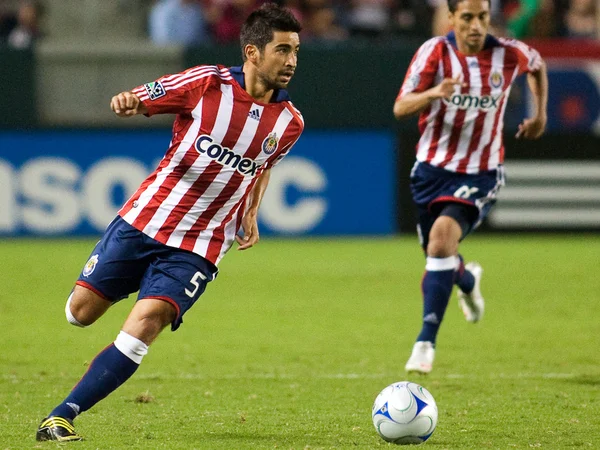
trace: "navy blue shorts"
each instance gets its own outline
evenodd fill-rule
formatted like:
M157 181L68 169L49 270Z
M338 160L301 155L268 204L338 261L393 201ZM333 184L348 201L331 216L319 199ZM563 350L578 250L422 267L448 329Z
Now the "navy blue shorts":
M176 330L182 322L182 316L196 301L204 291L208 282L216 277L218 270L211 262L197 254L165 245L149 237L126 222L119 215L111 223L92 252L76 283L89 289L111 302L116 302L139 290L138 299L147 298L161 299L173 305L177 311L177 316L172 325L172 331Z
M502 165L496 170L487 171L479 174L461 174L452 172L432 166L426 163L417 162L411 172L410 186L413 198L418 210L418 232L422 247L426 250L430 231L435 221L439 216L444 206L450 203L462 204L473 210L473 214L469 215L472 220L470 225L464 234L463 238L480 225L495 203L500 187L504 185L504 173Z

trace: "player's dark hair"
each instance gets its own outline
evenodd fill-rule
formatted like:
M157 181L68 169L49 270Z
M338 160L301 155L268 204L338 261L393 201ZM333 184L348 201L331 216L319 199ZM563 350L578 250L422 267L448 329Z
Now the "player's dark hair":
M453 13L456 11L458 3L459 3L465 0L447 0L448 8L451 13ZM490 6L491 8L491 0L487 0Z
M246 45L254 45L262 52L267 44L273 40L273 34L275 31L292 32L300 32L302 27L291 11L274 3L266 3L249 15L242 27L240 34L240 41L244 62L246 59L244 49Z

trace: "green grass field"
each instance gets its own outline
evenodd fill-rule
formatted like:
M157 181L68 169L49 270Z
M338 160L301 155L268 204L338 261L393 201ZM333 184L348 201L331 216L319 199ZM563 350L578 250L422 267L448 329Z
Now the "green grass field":
M222 263L220 275L186 317L183 327L175 333L165 332L154 345L135 376L112 395L78 418L75 425L87 441L62 445L34 442L38 421L62 400L82 375L89 361L114 339L134 300L122 301L89 329L70 327L63 314L67 295L95 241L3 240L0 245L0 449L54 448L107 449L307 449L396 447L379 439L370 420L371 405L378 392L390 383L407 379L403 368L421 323L420 283L424 262L415 237L410 238L309 240L264 240L250 252L231 252ZM432 391L439 408L438 428L424 447L442 449L600 448L600 237L592 235L554 236L474 235L461 248L466 258L480 260L485 270L481 289L486 299L486 316L480 324L466 324L453 295L438 341L435 369L428 377L409 377Z

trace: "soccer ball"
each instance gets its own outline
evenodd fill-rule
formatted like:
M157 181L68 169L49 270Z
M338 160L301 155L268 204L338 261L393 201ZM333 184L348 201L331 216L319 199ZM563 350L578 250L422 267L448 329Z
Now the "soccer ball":
M402 381L390 385L383 389L375 400L372 411L372 417L373 423L378 433L385 441L397 444L419 444L426 441L434 431L437 424L438 412L436 403L430 392L423 387L415 383L407 381Z

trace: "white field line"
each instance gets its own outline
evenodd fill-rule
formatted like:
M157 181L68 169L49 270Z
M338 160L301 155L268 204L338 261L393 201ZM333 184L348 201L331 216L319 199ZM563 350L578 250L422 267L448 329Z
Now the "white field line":
M256 373L244 375L234 374L214 374L183 373L177 374L155 373L153 374L139 374L134 377L138 380L211 380L216 379L239 380L289 380L312 379L342 379L346 380L361 379L405 379L412 376L400 373L339 373L304 375L296 375L280 373ZM451 373L439 376L435 378L450 379L471 379L476 378L499 379L569 379L587 374L577 373L562 373L558 372L540 373L523 372L515 373L507 373L475 374L470 372L465 374L459 373ZM15 383L21 382L22 378L15 374L1 374L0 379L5 380L9 380ZM411 377L415 380L415 375Z
M410 375L393 373L388 374L380 373L340 373L304 375L298 375L274 373L254 373L241 376L237 374L212 375L208 374L193 374L185 373L172 375L156 373L151 374L136 376L136 379L188 379L192 380L219 379L244 380L253 379L271 379L275 380L282 379L288 379L292 380L303 379L360 379L405 378ZM505 373L481 374L480 378L499 379L568 379L583 375L579 373L554 373L556 372L544 373L518 372L520 373ZM440 376L441 378L456 379L472 378L478 375L471 372L463 374L457 373L452 373Z

